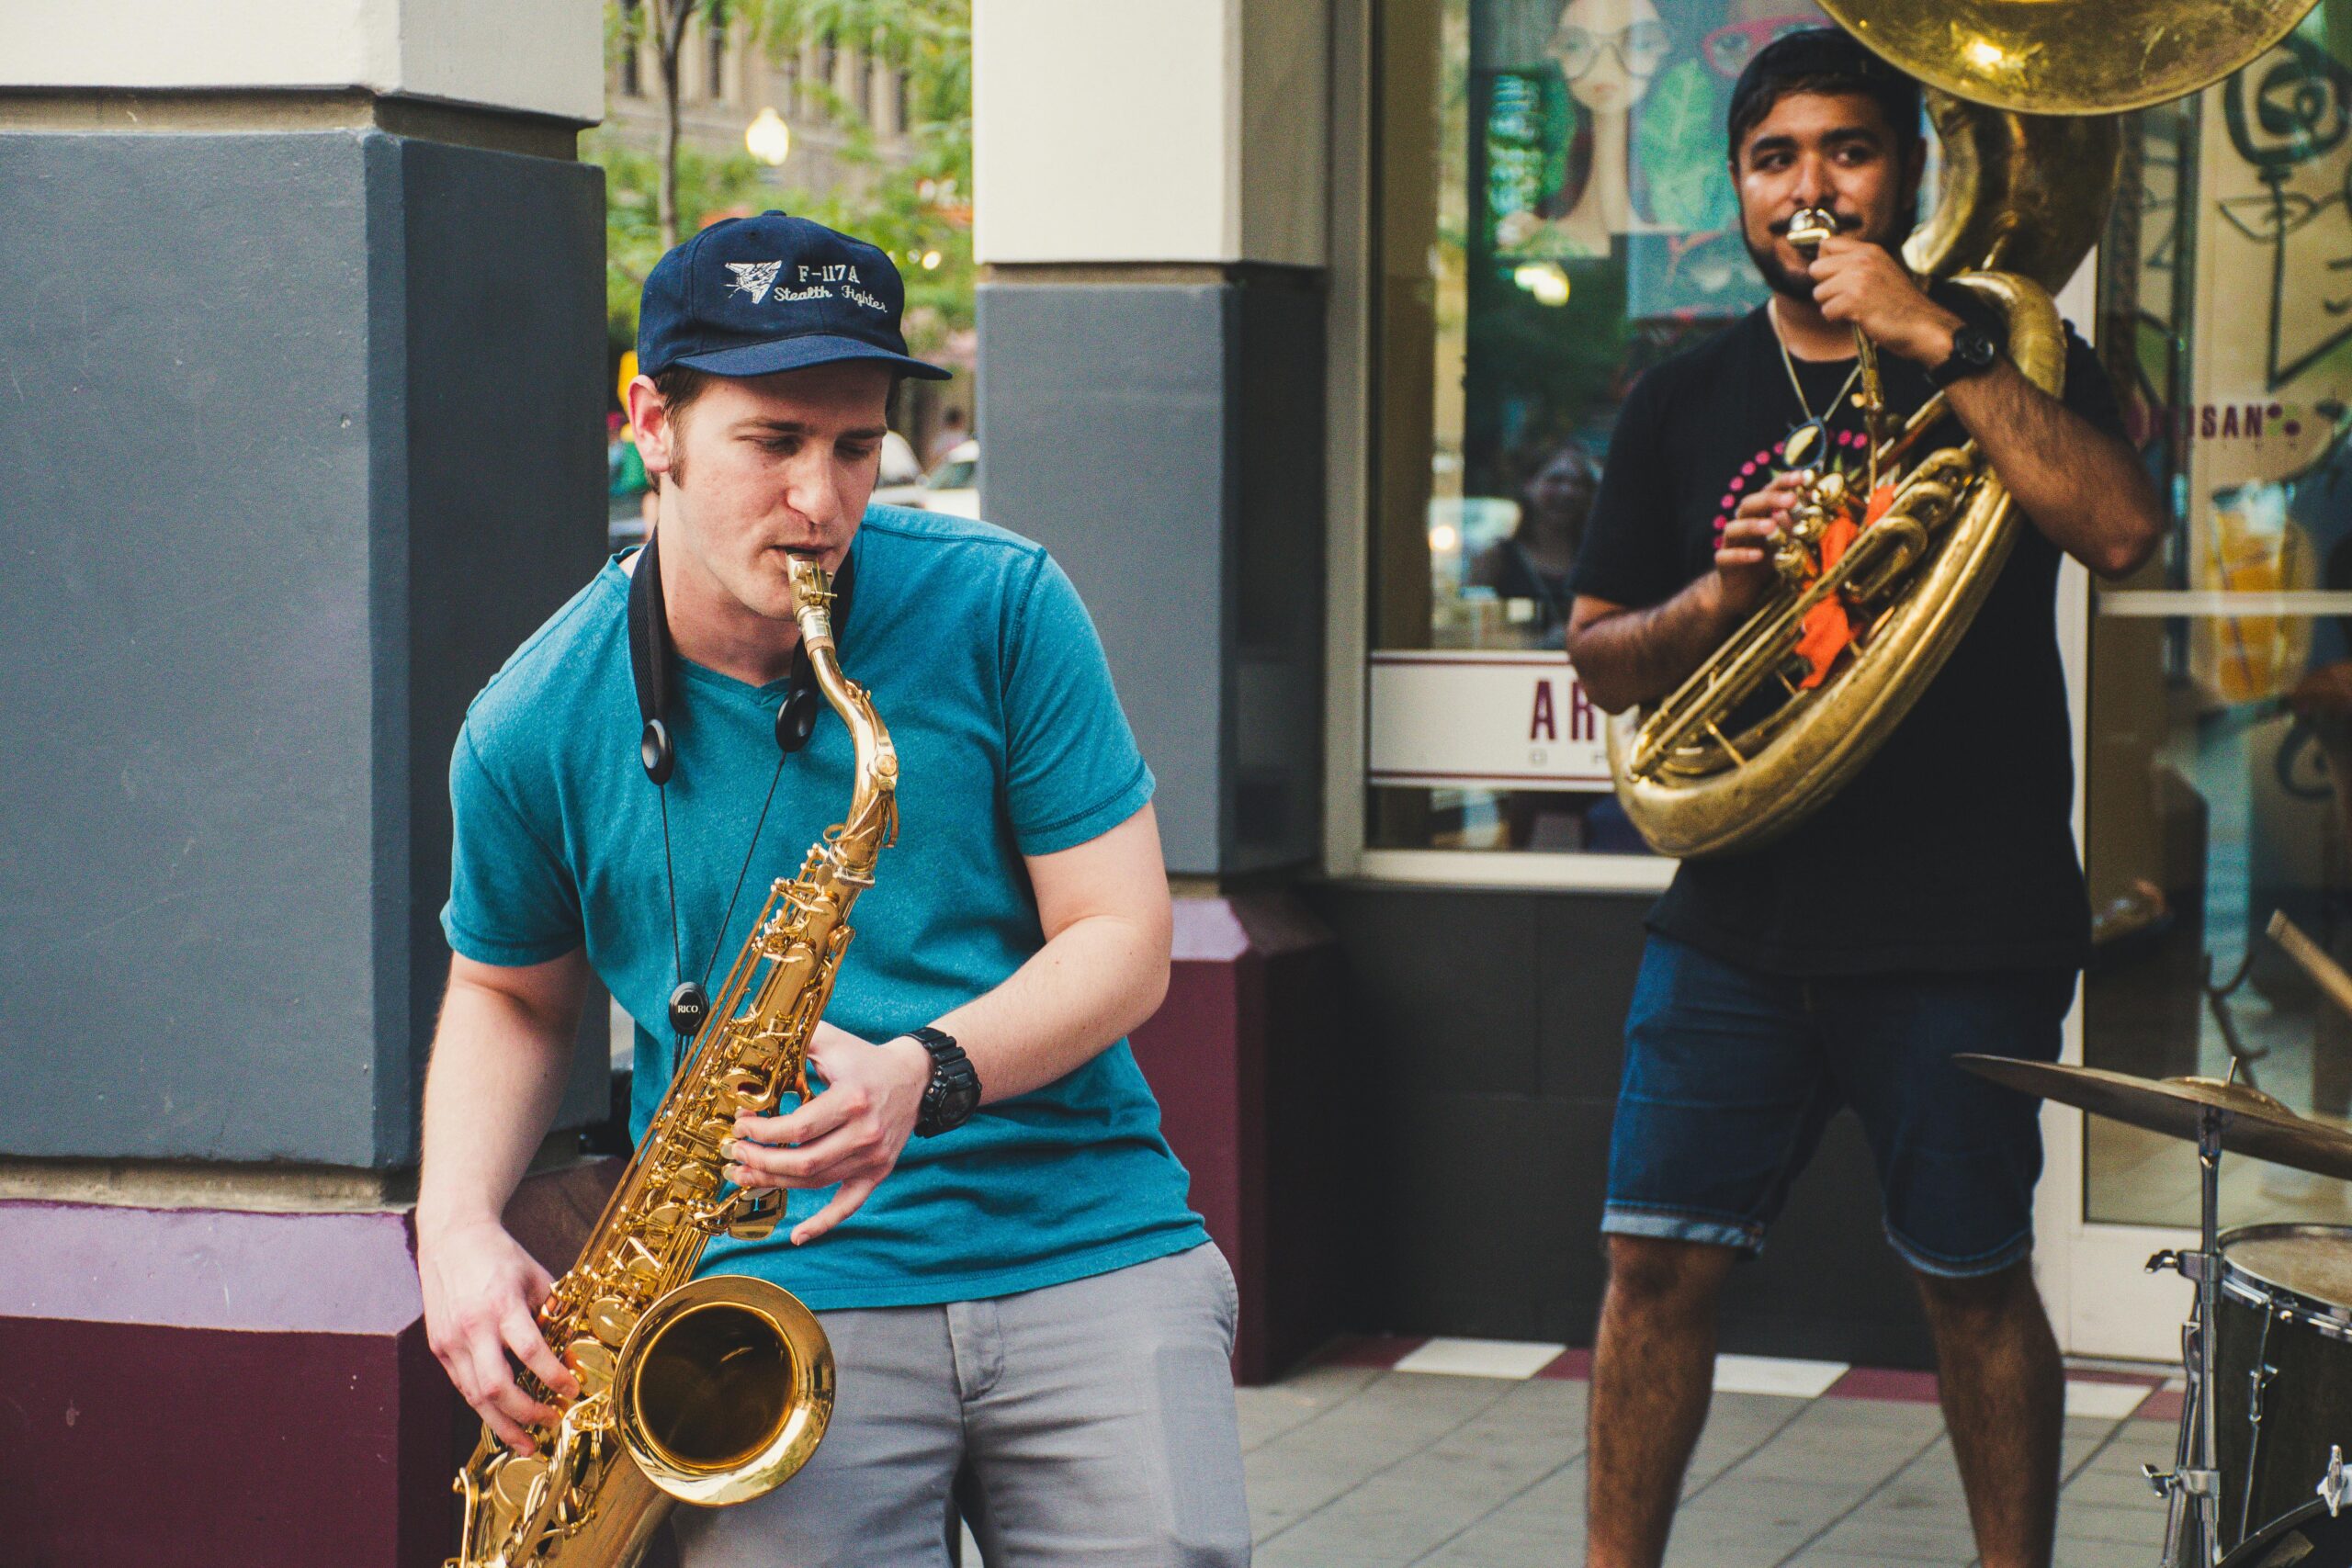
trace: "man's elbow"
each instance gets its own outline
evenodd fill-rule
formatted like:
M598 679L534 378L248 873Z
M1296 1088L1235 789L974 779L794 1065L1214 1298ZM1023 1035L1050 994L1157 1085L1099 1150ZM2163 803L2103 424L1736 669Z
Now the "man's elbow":
M2140 569L2155 553L2164 534L2163 521L2152 507L2135 507L2105 531L2084 562L2097 575L2110 581L2126 578Z
M1607 658L1591 648L1591 639L1582 638L1572 628L1566 639L1565 652L1587 699L1610 715L1623 712L1641 700L1640 694L1611 669Z
M1142 1024L1157 1014L1164 1001L1170 988L1172 965L1168 958L1162 957L1151 968L1139 989L1137 1015L1130 1030Z
M1126 1014L1120 1032L1125 1033L1143 1024L1158 1012L1170 988L1172 967L1172 908L1163 903L1159 909L1135 919L1135 943L1125 971Z

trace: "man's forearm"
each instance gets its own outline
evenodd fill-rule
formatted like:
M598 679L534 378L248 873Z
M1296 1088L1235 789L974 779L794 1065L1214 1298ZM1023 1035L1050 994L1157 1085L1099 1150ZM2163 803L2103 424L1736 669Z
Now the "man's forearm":
M1004 982L935 1021L970 1055L989 1103L1027 1092L1069 1075L1150 1017L1166 993L1169 945L1166 927L1120 916L1100 915L1078 919L1054 936Z
M2124 443L2100 431L2037 388L2005 359L1984 374L1956 380L1946 391L1951 410L1976 441L2018 505L2053 543L2103 575L2119 576L2138 565L2154 547L2163 522L2151 482Z
M1710 571L1662 604L1641 609L1611 609L1587 619L1581 612L1589 602L1581 600L1567 638L1567 652L1589 697L1606 711L1614 713L1665 695L1687 679L1732 631L1743 616L1724 603L1720 576Z
M483 1218L497 1219L550 1126L570 1071L577 1021L558 1010L534 1010L510 995L453 979L436 1030L424 1096L423 1150L417 1215L421 1233Z

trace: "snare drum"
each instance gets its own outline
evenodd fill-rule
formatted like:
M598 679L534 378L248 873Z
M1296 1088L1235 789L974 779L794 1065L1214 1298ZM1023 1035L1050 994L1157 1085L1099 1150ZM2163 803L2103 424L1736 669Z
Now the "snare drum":
M2240 1227L2219 1238L2223 1259L2216 1339L2216 1404L2221 1535L2225 1545L2246 1541L2269 1524L2311 1505L2335 1444L2352 1454L2352 1227L2277 1224Z

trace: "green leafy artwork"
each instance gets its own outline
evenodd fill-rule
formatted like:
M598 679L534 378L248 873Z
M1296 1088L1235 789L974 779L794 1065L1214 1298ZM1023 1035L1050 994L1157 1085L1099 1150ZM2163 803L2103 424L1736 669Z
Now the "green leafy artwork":
M1724 164L1722 128L1724 107L1714 78L1702 61L1687 58L1660 73L1641 104L1634 137L1636 156L1646 184L1651 216L1668 228L1683 231L1708 231L1729 226L1736 208Z

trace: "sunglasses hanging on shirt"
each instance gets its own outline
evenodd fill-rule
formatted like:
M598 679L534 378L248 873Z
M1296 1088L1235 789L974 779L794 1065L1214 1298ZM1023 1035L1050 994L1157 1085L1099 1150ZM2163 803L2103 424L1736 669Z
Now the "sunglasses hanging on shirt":
M665 870L677 982L666 1006L670 1025L682 1041L697 1034L710 1009L707 985L753 856L786 759L803 749L810 739L824 705L805 645L797 649L787 693L775 715L775 737L780 756L701 979L684 977L665 789L679 762L669 719L675 686L677 655L671 642L660 571L657 534L642 548L632 575L627 614L632 678L640 721L639 759L660 798ZM831 586L835 631L848 622L854 557L845 557Z

